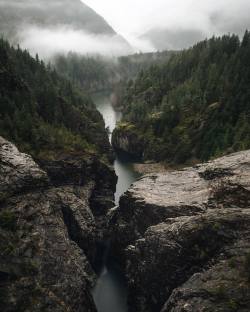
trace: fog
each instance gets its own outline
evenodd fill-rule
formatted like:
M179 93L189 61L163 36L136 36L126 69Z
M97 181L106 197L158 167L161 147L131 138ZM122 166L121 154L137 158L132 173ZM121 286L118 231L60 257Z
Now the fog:
M21 0L0 0L0 29L3 35L15 43L20 43L22 47L29 49L32 54L38 53L44 58L48 58L59 52L64 53L73 51L84 54L124 55L138 51L152 51L168 49L181 49L186 48L205 38L226 33L235 33L242 35L245 30L250 28L250 20L248 15L250 10L250 0L138 0Z
M39 54L44 60L52 57L56 54L67 54L70 50L81 54L96 55L100 54L111 57L129 54L134 51L117 35L94 35L83 31L77 30L63 26L55 28L42 28L34 26L24 27L20 33L21 45L26 48L34 55L39 52Z
M84 54L101 54L109 56L116 56L129 54L134 52L134 50L125 39L117 34L114 30L102 17L95 13L92 9L85 5L79 0L4 0L0 0L0 31L2 35L15 44L19 43L21 47L29 50L33 55L37 53L44 59L50 58L59 53L65 53L72 51Z
M231 33L242 35L246 29L250 29L250 21L249 17L250 7L250 0L123 0L125 1L109 0L104 1L96 0L86 0L85 2L93 8L99 13L120 33L131 41L135 38L140 38L141 42L146 39L157 49L169 48L174 49L178 49L188 47L199 40L216 35Z

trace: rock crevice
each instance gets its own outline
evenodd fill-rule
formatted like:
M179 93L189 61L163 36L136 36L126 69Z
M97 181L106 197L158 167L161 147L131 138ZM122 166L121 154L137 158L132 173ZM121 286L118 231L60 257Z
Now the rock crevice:
M148 174L135 183L121 199L119 206L112 213L110 219L110 226L113 233L113 239L112 243L114 254L122 263L128 281L130 310L147 312L160 311L164 312L191 311L245 311L250 298L249 293L250 285L247 278L248 272L248 266L238 267L237 263L247 263L249 255L250 219L250 151L243 151L203 164L177 171L171 171L164 173ZM216 288L220 292L220 285L227 282L232 285L243 282L242 288L236 287L234 293L228 285L223 288L224 296L217 295ZM235 258L236 264L232 271L219 270L223 262L229 268ZM207 279L209 290L201 288L204 283L203 277ZM246 297L241 305L238 299L246 292ZM236 272L235 281L232 281L232 272Z
M91 208L90 199L98 184L95 159L90 159L84 155L75 159L67 157L56 162L36 164L30 156L19 152L15 146L4 139L0 137L0 255L0 277L0 311L7 311L21 310L30 311L66 311L91 312L96 310L91 294L91 290L96 278L93 266L95 260L97 243L104 237L105 228L100 234L100 225ZM101 214L105 220L105 212L113 206L112 199L112 189L108 190L110 185L114 189L115 173L103 164L98 167L104 168L110 174L102 178L107 184L107 188L103 192L99 191L103 198L107 196L106 201L107 205ZM103 174L99 168L98 175Z

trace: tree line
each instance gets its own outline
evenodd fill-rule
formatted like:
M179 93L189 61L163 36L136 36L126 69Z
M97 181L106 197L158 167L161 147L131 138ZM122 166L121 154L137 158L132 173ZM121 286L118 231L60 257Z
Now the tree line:
M164 64L154 64L147 70L142 70L135 81L131 81L127 84L123 99L124 114L123 121L129 124L143 144L143 158L176 163L184 163L188 161L206 160L227 153L250 148L250 32L246 31L242 41L235 35L227 35L203 41L188 49L175 54Z
M0 135L14 142L24 151L40 157L53 157L54 153L81 151L85 151L97 153L103 153L105 144L102 142L106 140L106 134L102 117L97 111L89 96L84 93L70 82L62 77L53 69L37 57L35 58L31 57L28 51L12 47L5 39L0 39Z

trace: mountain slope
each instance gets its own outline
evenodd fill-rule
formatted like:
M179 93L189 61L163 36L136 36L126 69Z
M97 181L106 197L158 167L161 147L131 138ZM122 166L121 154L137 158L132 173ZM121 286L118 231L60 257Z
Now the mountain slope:
M143 39L149 40L155 48L155 49L159 51L164 50L178 50L187 48L202 40L207 36L200 31L189 29L182 29L174 30L162 28L155 28L150 30L140 37Z
M126 82L130 79L135 79L136 75L143 69L148 69L153 64L163 63L168 61L174 51L163 51L165 52L151 53L142 53L119 57L115 61L104 57L96 56L91 57L89 56L81 55L71 52L66 55L61 54L56 56L53 60L52 64L53 64L58 72L66 78L73 81L75 84L79 85L80 88L89 92L97 92L107 90L114 90L116 94L120 98L120 91L126 86Z
M16 143L23 151L28 152L35 156L49 157L55 154L64 152L85 151L103 154L109 150L108 136L104 128L104 121L92 102L88 97L72 86L70 82L59 77L56 72L45 66L43 62L30 56L28 52L13 48L5 40L0 40L0 134L10 140Z
M189 161L206 160L229 152L242 150L250 148L250 111L249 94L250 72L250 33L246 32L242 41L235 35L216 38L201 42L192 48L174 55L166 65L153 66L147 71L142 72L132 85L128 85L126 94L123 100L125 109L123 121L113 134L113 143L115 147L133 154L139 158L178 163Z
M63 25L72 27L75 29L86 31L95 34L104 34L115 35L115 31L109 26L105 20L86 5L79 0L55 0L51 1L41 0L16 0L6 1L0 0L0 6L1 28L5 31L9 32L13 31L13 25L16 32L17 28L31 24L39 26L61 26Z
M78 34L78 39L72 39L73 41L80 40L84 42L83 38L79 38L79 36L88 36L89 40L95 40L95 46L100 44L100 40L99 36L112 39L114 44L120 46L121 49L128 50L131 48L127 41L122 36L118 35L108 23L99 15L93 10L79 0L54 0L50 1L44 0L12 0L10 1L0 0L0 32L7 40L11 40L12 43L20 43L34 36L35 42L40 32L45 30L51 33L57 34L58 30L62 35L66 32L71 32L71 34ZM61 36L53 40L63 40ZM35 30L35 35L31 32ZM64 44L70 45L70 43L68 42ZM69 46L69 51L73 49ZM55 47L59 45L59 41L56 46L54 43ZM36 51L40 54L40 50Z
M64 311L89 312L97 312L90 292L96 279L95 269L99 258L98 248L106 235L107 211L114 206L113 198L116 182L115 172L106 159L110 151L110 146L103 119L87 96L83 94L68 81L63 79L36 57L32 58L27 51L13 48L4 40L0 38L0 259L0 311L47 311L60 312ZM17 144L21 151L13 144L4 138L10 139ZM30 152L37 162L27 154L20 151Z

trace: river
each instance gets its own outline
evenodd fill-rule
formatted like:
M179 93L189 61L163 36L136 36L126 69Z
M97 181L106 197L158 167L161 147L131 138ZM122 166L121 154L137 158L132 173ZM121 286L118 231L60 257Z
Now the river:
M127 292L124 280L115 270L106 265L103 268L93 292L93 296L98 312L127 312ZM118 205L121 196L139 176L133 169L133 165L129 159L125 157L116 157L114 165L116 174L118 177L115 196L115 204ZM120 120L122 116L120 112L115 111L111 103L109 94L96 94L93 98L95 104L98 110L102 115L105 121L105 125L110 131L109 135L110 143L113 130L115 129L116 123Z

